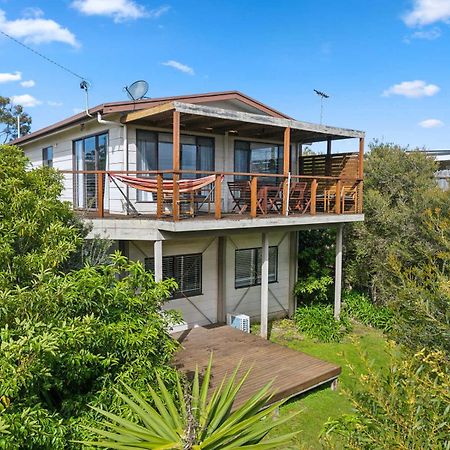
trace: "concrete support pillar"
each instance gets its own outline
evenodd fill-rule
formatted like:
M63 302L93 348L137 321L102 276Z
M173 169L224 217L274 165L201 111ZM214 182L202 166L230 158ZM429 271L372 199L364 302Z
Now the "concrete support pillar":
M289 257L289 305L288 309L289 313L289 317L292 318L295 312L296 306L296 299L294 293L295 284L296 284L298 276L298 231L293 231L295 232L290 232Z
M335 268L335 287L334 310L334 316L337 320L340 318L341 306L341 300L342 278L342 255L343 233L343 224L337 226L336 235L336 245Z
M218 239L218 255L217 268L218 286L217 309L217 322L222 323L226 323L226 244L227 240L226 236L220 236Z
M267 233L262 233L262 251L261 282L261 329L260 334L262 338L267 339L268 337L268 292L269 270L269 239Z
M158 282L162 281L163 277L162 262L163 257L162 246L162 240L157 240L155 241L154 242L154 269L155 281Z

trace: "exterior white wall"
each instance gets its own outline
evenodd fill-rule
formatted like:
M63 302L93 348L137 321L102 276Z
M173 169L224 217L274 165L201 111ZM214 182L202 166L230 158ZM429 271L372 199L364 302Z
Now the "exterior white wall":
M251 234L227 236L226 253L226 285L225 312L236 314L247 314L254 320L259 320L260 313L261 286L246 287L237 289L235 287L235 250L238 249L261 247L262 241L262 237L261 233L253 233ZM277 282L273 283L269 283L269 316L283 316L288 314L290 288L289 283L289 233L285 232L269 233L269 246L278 246L278 271Z
M217 256L218 242L217 238L201 238L175 241L163 241L163 256L178 255L198 253L202 253L202 295L190 297L189 299L183 298L171 300L165 304L166 309L174 309L181 312L185 321L191 326L198 325L207 325L217 322L218 273L217 266L218 254ZM129 257L130 259L144 262L145 257L153 257L153 241L129 241Z
M185 321L192 327L196 325L206 325L217 322L218 313L217 309L218 301L218 238L200 238L185 240L171 240L163 241L163 256L202 253L202 295L172 300L166 304L166 309L175 309L181 312ZM241 313L249 315L252 319L258 321L260 317L260 307L261 287L257 286L235 289L235 250L248 248L261 247L261 233L252 233L250 234L229 236L226 238L225 255L225 313L237 314ZM270 246L278 246L278 275L277 282L269 284L269 315L272 317L288 315L290 289L289 280L289 233L277 232L269 235ZM144 257L153 257L153 241L129 241L129 257L133 260L144 261Z
M123 133L121 125L107 125L92 121L69 129L69 130L42 138L22 146L26 156L30 159L32 167L37 167L42 166L42 149L52 145L53 149L53 167L60 170L74 170L73 153L73 141L85 137L102 133L108 131L108 143L107 170L123 170ZM119 212L122 211L122 200L119 198L120 194L115 186L110 184L108 180L105 180L105 209ZM73 185L73 175L69 174L64 174L64 188L61 199L73 203L74 198Z

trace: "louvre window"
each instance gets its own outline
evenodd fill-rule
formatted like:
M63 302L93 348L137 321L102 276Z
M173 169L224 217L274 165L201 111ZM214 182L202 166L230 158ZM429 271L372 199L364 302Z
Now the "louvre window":
M43 166L48 167L53 167L53 148L54 147L50 146L48 147L47 147L42 150L42 154Z
M261 283L261 272L262 252L262 248L252 248L248 249L240 249L235 251L235 289L239 288L260 285ZM272 245L269 249L269 283L277 282L278 262L278 247Z
M189 297L203 294L202 293L202 254L190 254L186 255L164 256L162 263L163 278L174 278L178 285L178 290L174 292L172 298ZM146 270L154 272L154 257L150 258L145 258L145 266Z

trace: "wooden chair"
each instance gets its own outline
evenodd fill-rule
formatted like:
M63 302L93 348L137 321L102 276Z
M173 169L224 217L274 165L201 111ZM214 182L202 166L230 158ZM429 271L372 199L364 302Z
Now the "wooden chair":
M231 212L233 212L237 209L238 213L241 214L245 212L248 208L250 204L251 200L250 181L234 181L232 182L228 182L228 186L234 205Z
M307 191L308 187L308 182L293 182L291 185L289 199L289 212L299 212L305 214L310 205L311 201L310 194L309 196Z
M347 157L343 161L339 177L341 181L341 191L339 200L336 197L336 184L328 187L324 190L324 201L325 203L324 208L325 212L331 212L335 207L337 200L341 203L341 213L348 212L356 212L357 207L358 183L355 179L357 177L358 169L358 155L352 155ZM352 209L346 211L346 205L350 204ZM330 207L334 202L334 208Z

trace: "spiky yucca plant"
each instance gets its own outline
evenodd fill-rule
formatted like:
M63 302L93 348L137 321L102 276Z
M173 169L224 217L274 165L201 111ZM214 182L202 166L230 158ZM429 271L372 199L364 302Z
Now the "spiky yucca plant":
M109 421L101 423L102 428L88 428L99 437L99 440L81 443L88 445L115 449L194 450L213 450L238 449L257 450L282 448L297 432L280 437L264 440L269 431L292 417L275 418L274 413L284 401L280 401L267 406L273 396L270 392L270 382L238 408L232 411L236 396L249 375L250 370L236 383L238 365L229 379L224 378L221 383L212 393L208 401L208 395L212 364L211 359L205 372L203 381L200 386L198 368L196 371L191 386L184 390L179 376L176 385L176 396L170 392L162 380L158 377L160 396L149 386L150 395L154 406L150 404L135 391L128 386L124 386L129 395L116 391L131 410L138 422L134 422L98 408L93 408Z

